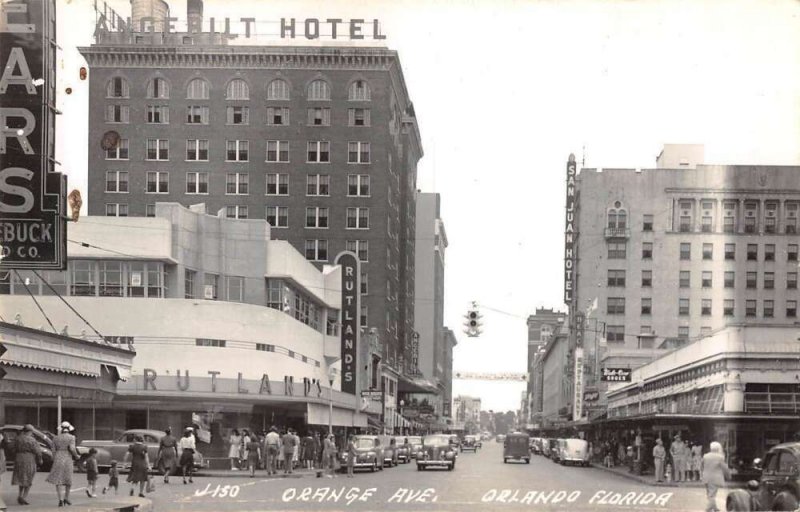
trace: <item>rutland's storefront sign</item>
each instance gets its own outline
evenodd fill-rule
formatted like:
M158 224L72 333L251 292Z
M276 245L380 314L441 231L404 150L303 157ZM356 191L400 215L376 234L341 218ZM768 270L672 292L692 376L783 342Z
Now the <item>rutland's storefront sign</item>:
M359 329L359 270L357 256L350 252L343 252L336 258L336 264L341 266L341 277L342 296L341 313L342 317L341 330L341 391L347 393L355 395L357 391L357 348Z
M66 269L65 177L53 171L55 135L55 31L55 6L51 0L20 0L12 2L0 1L0 61L3 65L0 81L0 267L26 269Z
M575 247L577 198L575 181L576 175L576 163L573 155L570 155L567 166L566 183L565 239L564 262L564 302L568 305L572 305L575 288L575 268L576 258Z

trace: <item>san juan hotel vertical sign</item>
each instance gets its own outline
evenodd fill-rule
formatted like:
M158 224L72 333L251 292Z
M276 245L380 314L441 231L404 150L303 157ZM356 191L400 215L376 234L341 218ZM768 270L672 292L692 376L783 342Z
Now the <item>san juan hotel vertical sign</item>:
M358 357L357 352L358 345L360 305L359 261L356 255L350 252L341 252L336 259L336 264L341 267L341 349L341 391L346 393L357 394Z
M573 351L574 375L572 399L573 411L573 420L579 420L583 414L582 406L583 382L583 350L582 346L583 324L583 315L578 310L576 301L577 281L576 268L577 264L577 249L576 245L577 233L577 222L578 194L576 184L577 169L574 154L569 155L566 171L565 239L564 262L564 300L569 309L569 321L570 347Z
M0 60L3 66L0 82L0 194L0 269L66 269L66 228L65 203L66 177L54 172L56 55L55 36L55 0L3 0L0 4Z

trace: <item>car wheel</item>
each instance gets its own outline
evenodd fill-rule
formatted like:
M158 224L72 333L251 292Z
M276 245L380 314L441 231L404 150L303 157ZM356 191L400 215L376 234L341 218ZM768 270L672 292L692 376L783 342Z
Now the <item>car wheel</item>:
M728 495L726 499L726 510L730 512L747 512L751 511L751 504L750 495L747 491L740 489L733 489Z
M373 473L377 471L377 464L373 463L373 464L371 468L371 472L373 472Z
M530 464L530 458L526 458L525 460L526 464Z
M506 457L505 459L504 457L503 461L505 465L507 462L508 462Z
M448 470L451 471L454 469L455 465L455 463L453 463L448 466Z
M422 471L423 470L423 466L421 464L417 464L417 469L418 471Z
M781 511L795 511L798 507L798 500L792 493L787 491L783 491L778 495L773 503L772 510Z

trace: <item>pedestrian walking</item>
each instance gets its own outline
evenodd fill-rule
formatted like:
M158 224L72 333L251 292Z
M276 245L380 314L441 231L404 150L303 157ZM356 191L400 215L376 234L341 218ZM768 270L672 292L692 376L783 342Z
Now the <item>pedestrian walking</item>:
M239 470L240 466L240 447L242 442L242 438L237 429L233 429L229 437L229 451L228 456L230 460L231 466L231 470Z
M302 458L303 464L306 469L313 469L314 462L316 455L314 439L308 431L302 440Z
M698 443L692 447L692 468L694 475L693 479L699 481L701 477L700 476L702 465L703 454L702 451L702 444Z
M5 452L9 444L1 432L0 433L0 475L5 474L7 461L6 460ZM1 495L0 497L0 511L6 510L7 506L3 500Z
M147 447L144 443L144 438L137 434L134 438L134 443L130 445L124 459L125 462L130 461L130 469L127 481L131 483L131 487L129 493L130 497L134 495L137 484L139 488L138 497L145 497L144 490L149 478L150 462Z
M86 492L88 497L93 498L97 497L96 490L96 485L99 471L96 457L97 451L95 448L91 448L85 462L85 466L87 478L87 487Z
M102 493L105 494L109 489L113 488L115 495L118 493L119 481L119 472L117 467L118 463L116 460L111 460L108 475L108 480L107 485L103 488Z
M33 436L34 427L27 423L23 428L21 433L15 440L15 458L14 469L12 475L12 486L19 486L18 502L21 506L30 504L26 500L34 479L38 465L42 465L42 452L40 446Z
M293 474L293 463L292 463L296 446L296 439L290 429L281 437L282 446L282 450L284 461L284 474Z
M69 497L72 484L73 467L74 463L79 457L76 449L75 438L70 432L72 426L67 422L63 422L60 431L62 432L53 439L54 452L53 465L46 481L55 485L59 502L59 506L70 505Z
M244 463L248 460L247 445L250 443L251 439L250 433L247 429L243 429L241 438L240 447L240 461Z
M727 465L722 451L722 447L720 443L715 441L710 443L710 451L702 457L702 477L706 487L707 499L706 512L718 512L716 497L719 488L725 486L725 480L730 479L730 470Z
M248 456L247 462L251 477L255 477L255 471L258 465L261 458L261 453L260 444L256 436L252 435L246 449Z
M169 478L174 471L176 467L178 459L177 439L172 434L171 426L165 429L166 434L160 439L156 467L163 471L164 477L164 483L169 483Z
M350 436L347 445L346 449L347 459L347 477L351 479L354 475L354 467L356 455L355 441L353 436Z
M312 444L314 465L317 468L322 469L323 467L321 463L322 461L322 441L321 443L319 432L315 431L313 434L313 440Z
M336 446L334 440L334 436L330 433L326 438L323 444L323 454L324 468L328 470L328 478L333 478L334 477L337 452Z
M663 442L660 438L656 438L656 445L653 449L653 456L654 460L655 474L656 482L663 482L664 476L664 467L666 456L666 451L663 446Z
M269 475L273 475L277 474L277 460L280 449L280 437L275 426L271 426L269 433L265 437L265 466Z
M674 476L673 481L679 482L683 480L683 476L684 468L683 469L684 456L683 452L684 448L680 433L675 435L670 447L670 453L673 464Z
M192 477L194 460L194 454L196 450L196 444L192 427L187 427L184 431L183 437L179 441L178 446L180 454L179 463L183 479L183 483L187 485L187 475L189 479L189 483L193 483Z
M294 438L295 442L292 454L292 467L295 468L299 467L300 458L299 456L301 445L301 439L298 434L296 430L292 429L290 432Z

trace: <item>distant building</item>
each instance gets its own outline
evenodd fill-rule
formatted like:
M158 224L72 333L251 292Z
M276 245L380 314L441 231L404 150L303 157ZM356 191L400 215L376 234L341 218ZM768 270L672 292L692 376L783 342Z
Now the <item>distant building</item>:
M526 400L522 400L521 421L531 423L533 412L532 402L533 398L534 382L533 378L535 357L537 353L544 350L544 347L563 323L566 317L566 313L556 311L551 308L537 308L534 314L529 316L527 320L528 334L528 365L527 365L529 376L526 391Z

